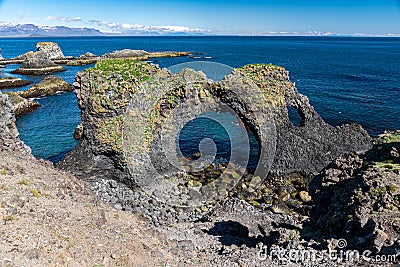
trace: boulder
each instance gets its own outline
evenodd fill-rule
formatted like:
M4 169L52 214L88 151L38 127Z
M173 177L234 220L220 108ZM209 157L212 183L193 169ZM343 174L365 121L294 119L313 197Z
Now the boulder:
M32 83L30 81L22 80L21 78L13 77L7 77L3 78L0 78L0 89L10 88L26 86Z
M25 55L25 59L21 66L17 69L11 72L12 73L27 75L43 75L66 70L65 68L57 65L51 61L48 55L45 51L39 51L37 52L29 52Z
M26 91L18 92L18 95L24 98L32 98L48 96L53 95L59 92L72 92L74 89L69 83L65 82L62 78L51 75L42 80L41 82L32 86Z
M65 57L58 44L54 42L38 42L36 46L38 52L39 51L43 51L51 61L56 59L60 60L61 59L65 59Z
M74 132L74 138L77 140L81 140L83 136L83 126L81 122L76 128Z
M42 105L34 101L27 99L24 98L18 95L17 93L13 92L7 92L9 93L5 93L8 95L13 107L14 113L16 117L21 117L19 116L25 115L33 111Z

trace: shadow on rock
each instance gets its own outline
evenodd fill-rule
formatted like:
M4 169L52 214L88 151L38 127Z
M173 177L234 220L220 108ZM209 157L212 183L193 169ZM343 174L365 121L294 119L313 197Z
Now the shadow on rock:
M400 143L396 141L400 138L397 133L379 138L371 150L361 156L355 153L348 154L335 160L317 176L310 184L310 192L315 203L309 222L304 224L301 234L304 239L309 240L313 239L319 241L326 240L330 241L345 238L349 249L370 250L376 253L395 254L400 251L400 223L398 219L400 215L400 157L398 151L400 151Z
M220 241L222 245L229 246L235 245L239 247L244 245L247 247L256 248L258 243L269 244L276 243L280 236L280 233L277 231L270 232L268 237L260 225L259 229L262 234L257 236L251 237L249 235L249 229L245 226L238 222L233 221L229 220L230 221L217 222L213 225L215 226L209 230L203 231L208 234L214 236L218 236Z

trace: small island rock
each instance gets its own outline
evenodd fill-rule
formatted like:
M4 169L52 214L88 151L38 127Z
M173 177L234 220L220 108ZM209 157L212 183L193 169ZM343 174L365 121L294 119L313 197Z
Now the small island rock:
M101 57L106 58L131 58L142 57L148 55L149 53L143 50L136 50L128 49L124 49L122 50L118 50L108 53L105 54Z
M32 85L27 91L19 92L18 91L18 95L24 98L33 98L53 95L57 93L58 92L70 92L74 90L74 89L70 84L66 82L62 79L58 77L52 75L47 77L42 81L36 85Z
M11 88L25 86L31 84L31 82L30 81L22 80L21 78L11 77L6 77L4 78L0 78L0 89Z
M43 75L66 70L65 68L57 65L51 61L47 53L43 51L39 51L37 52L29 52L25 55L26 59L19 68L11 72L12 73L27 75Z
M42 51L47 55L50 60L59 59L65 59L65 57L58 44L54 42L38 42L36 46L37 50L38 51Z

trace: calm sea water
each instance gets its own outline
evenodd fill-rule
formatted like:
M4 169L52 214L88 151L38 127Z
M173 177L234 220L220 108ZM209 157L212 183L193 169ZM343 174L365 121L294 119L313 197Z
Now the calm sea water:
M167 50L201 52L200 59L181 58L159 59L158 64L164 68L189 61L206 60L222 63L235 68L250 63L271 63L283 66L290 71L291 80L295 82L300 92L307 95L318 113L329 123L336 126L345 123L358 123L365 127L371 135L376 135L387 129L400 129L400 38L343 38L321 37L111 37L93 37L91 38L50 38L0 39L0 44L4 57L14 57L35 49L35 44L39 41L53 41L58 42L65 55L78 56L88 51L100 55L114 50L127 48L151 51L163 51ZM32 148L34 155L56 161L75 146L76 142L72 136L75 126L80 122L80 114L74 93L66 93L37 100L43 105L37 111L16 120L22 139ZM72 84L76 73L86 67L69 67L66 72L56 74ZM0 76L11 76L10 71L18 67L18 65L9 65L6 69L0 70ZM37 83L42 77L25 77L29 80Z

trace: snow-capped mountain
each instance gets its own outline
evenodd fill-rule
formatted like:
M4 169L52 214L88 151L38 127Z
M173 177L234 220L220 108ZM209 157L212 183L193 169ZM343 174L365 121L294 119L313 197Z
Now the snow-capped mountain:
M105 35L98 30L91 28L71 28L63 26L57 26L53 27L47 26L37 26L33 24L19 24L15 25L8 23L0 22L0 37L16 37L51 36L94 36Z

